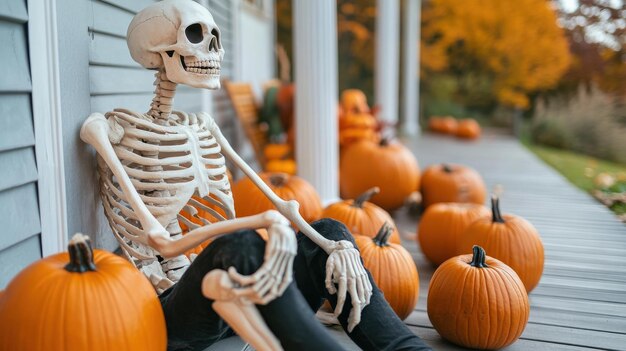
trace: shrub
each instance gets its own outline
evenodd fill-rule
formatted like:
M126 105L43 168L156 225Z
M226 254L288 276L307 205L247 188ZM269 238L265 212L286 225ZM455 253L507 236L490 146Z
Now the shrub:
M547 101L539 100L536 105L531 128L531 137L534 142L539 144L571 150L609 160L626 163L626 126L620 121L625 111L623 107L616 99L593 86L588 89L581 86L573 97L556 97Z

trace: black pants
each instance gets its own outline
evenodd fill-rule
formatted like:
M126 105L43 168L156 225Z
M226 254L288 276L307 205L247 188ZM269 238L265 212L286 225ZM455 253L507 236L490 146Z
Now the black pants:
M224 236L216 240L197 257L178 283L160 295L166 319L168 336L168 350L201 350L222 339L235 334L232 330L211 307L213 301L206 298L201 294L201 283L205 274L214 269L227 269L233 265L242 274L253 274L263 262L265 243L254 230L245 230ZM297 233L298 253L294 261L294 279L296 283L290 285L282 296L263 306L257 306L260 313L285 350L305 351L310 350L341 350L341 347L317 320L314 313L321 305L324 299L328 299L332 307L336 306L337 297L328 293L324 284L327 254L303 234ZM412 333L394 313L369 275L374 289L370 304L363 309L361 321L348 336L363 350L431 350L428 346ZM354 243L352 236L342 223L329 219L323 219L311 225L321 234L331 240L348 240ZM347 320L352 306L348 293L343 311L338 319L347 332Z

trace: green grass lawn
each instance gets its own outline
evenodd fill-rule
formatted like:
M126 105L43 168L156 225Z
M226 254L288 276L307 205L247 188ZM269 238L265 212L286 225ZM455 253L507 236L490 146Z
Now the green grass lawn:
M626 187L626 164L621 164L602 160L592 157L569 151L534 145L529 143L524 143L527 147L546 163L550 165L566 177L568 180L581 189L587 192L597 189L594 183L595 176L601 173L608 173L620 180L616 186L612 187L611 191L625 191L621 188ZM612 209L619 214L626 213L626 206L623 204L615 204Z

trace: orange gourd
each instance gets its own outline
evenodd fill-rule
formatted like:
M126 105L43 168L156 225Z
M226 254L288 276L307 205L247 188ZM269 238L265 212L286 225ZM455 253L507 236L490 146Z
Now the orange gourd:
M495 195L492 199L492 214L478 219L468 227L459 240L459 253L466 253L470 251L473 245L479 245L489 252L491 256L500 260L512 268L519 276L528 292L532 291L539 282L542 275L544 264L544 250L542 242L537 231L532 224L523 218L512 214L501 214L499 206L499 200Z
M456 136L463 139L467 139L471 140L479 138L481 134L481 130L480 126L476 120L472 119L465 119L458 122L458 125L456 131Z
M344 223L351 233L356 233L373 238L378 232L381 226L385 223L390 223L393 229L389 242L399 244L401 243L400 236L391 216L383 209L368 201L368 200L380 191L377 186L368 190L354 199L340 201L329 205L324 210L322 214L322 218L332 218Z
M92 250L89 238L77 233L69 243L69 252L59 253L40 260L27 267L10 282L0 300L0 350L54 351L58 350L73 351L89 350L94 351L147 351L166 350L167 342L166 327L162 308L152 285L132 264L120 257L106 251Z
M285 173L291 175L295 175L297 172L297 166L296 162L292 159L284 159L280 160L276 159L277 160L271 160L266 163L265 168L265 172L272 172Z
M279 160L288 158L291 154L291 147L287 144L268 144L263 149L265 160Z
M454 117L448 116L444 117L443 117L440 123L440 132L445 134L454 135L456 134L458 127L458 123L457 121Z
M425 208L435 203L446 202L475 203L483 205L486 195L486 189L481 176L474 170L465 166L454 164L440 164L427 167L422 174L421 185L422 202Z
M442 130L442 125L441 127L442 121L442 117L436 116L431 116L429 119L428 124L429 130L434 131L432 132L440 133Z
M407 197L419 188L420 175L417 160L410 150L400 143L384 139L377 143L362 141L348 145L341 153L340 162L340 189L342 198L354 198L369 189L376 186L380 188L380 193L372 198L372 202L388 211L401 207Z
M300 205L300 213L307 222L311 222L321 218L322 210L322 206L319 196L313 187L302 178L284 173L277 173L263 172L258 175L278 196L284 200L296 200ZM269 199L254 184L247 176L234 184L232 188L235 206L235 210L238 217L248 216L258 214L271 209L276 209Z
M342 92L341 99L341 107L344 114L357 113L370 113L370 109L367 103L367 99L365 95L362 90L356 89L347 89Z
M457 256L444 262L434 273L429 286L427 305L427 312L432 325L440 335L451 342L470 349L499 349L511 344L519 338L526 326L529 316L529 302L524 286L515 272L501 261L486 255L484 249L474 245L473 254Z
M489 211L485 206L476 204L448 203L438 203L427 208L420 220L418 227L418 240L422 251L428 259L436 265L439 265L448 259L459 254L457 247L460 237L471 223L477 219L489 215Z
M387 242L394 230L392 226L385 224L374 238L355 234L355 241L361 253L365 268L369 270L376 284L382 291L386 300L398 316L403 319L409 316L417 303L419 295L419 278L416 266L409 252L400 245Z

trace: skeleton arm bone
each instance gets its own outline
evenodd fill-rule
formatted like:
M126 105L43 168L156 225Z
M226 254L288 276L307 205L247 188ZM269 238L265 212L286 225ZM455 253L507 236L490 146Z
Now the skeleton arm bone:
M332 294L338 293L338 300L335 314L339 315L342 311L347 293L351 295L352 309L349 318L348 331L352 331L355 326L360 322L362 309L369 304L373 289L368 276L361 262L359 253L349 241L334 241L326 239L313 228L303 219L298 211L299 205L296 201L286 201L278 197L262 180L254 171L232 148L215 123L209 126L211 132L222 149L223 153L250 178L253 182L270 200L282 214L295 224L302 232L329 255L326 267L327 274L326 281L327 290ZM231 274L231 278L243 284L251 284L255 283L255 277L244 277L237 274ZM338 289L333 285L338 283Z

